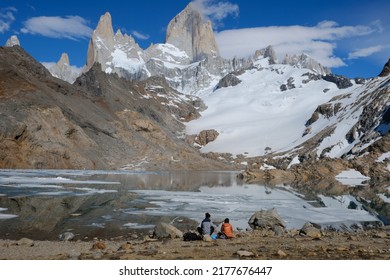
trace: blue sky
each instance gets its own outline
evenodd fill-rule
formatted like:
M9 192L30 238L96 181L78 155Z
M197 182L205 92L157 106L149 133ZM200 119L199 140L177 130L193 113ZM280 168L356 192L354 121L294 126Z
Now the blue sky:
M206 19L212 21L221 53L225 57L247 57L257 49L273 45L280 59L287 53L292 54L305 52L332 69L333 73L354 77L369 77L376 76L390 57L390 0L354 0L266 1L234 0L225 1L203 0L193 0ZM152 43L163 43L167 26L170 20L183 9L191 1L183 0L159 1L155 0L136 1L98 0L76 1L72 0L62 1L30 0L0 0L0 45L4 45L7 39L12 35L17 35L23 48L40 62L56 62L64 51L69 54L71 64L80 67L85 64L87 49L91 32L95 29L101 15L108 11L112 16L114 30L121 29L123 33L131 34L142 48L146 48Z

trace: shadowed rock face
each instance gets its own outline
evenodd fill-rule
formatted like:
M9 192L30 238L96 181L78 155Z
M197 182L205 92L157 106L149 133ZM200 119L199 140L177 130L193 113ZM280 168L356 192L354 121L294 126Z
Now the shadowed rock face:
M192 103L199 103L199 100L186 98L170 88L163 78L153 78L140 82L131 82L102 72L98 66L94 67L82 76L72 85L52 77L46 68L37 62L19 47L0 48L0 74L3 82L0 86L0 168L41 168L102 169L122 168L179 169L206 168L205 161L196 150L190 147L182 140L185 126L181 123L200 116Z
M387 63L385 65L383 69L379 75L381 77L385 77L389 75L390 73L390 58Z
M235 74L230 73L224 77L220 80L215 88L215 90L225 87L229 87L231 86L233 87L241 83L241 80L234 75Z

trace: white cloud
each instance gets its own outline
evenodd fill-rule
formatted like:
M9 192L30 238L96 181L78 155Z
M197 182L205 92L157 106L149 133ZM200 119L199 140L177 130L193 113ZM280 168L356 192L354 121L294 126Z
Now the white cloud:
M150 36L146 34L146 35L134 30L133 32L132 30L132 35L137 38L141 40L146 40L150 38Z
M287 54L297 54L306 53L318 61L323 65L329 67L338 67L346 65L341 58L337 57L334 53L337 46L337 41L347 38L368 35L379 30L374 26L364 26L360 25L354 26L339 26L336 22L330 21L323 21L314 26L302 26L298 25L292 26L276 26L252 28L222 31L216 34L216 39L223 57L229 58L236 57L247 57L253 54L257 50L272 44L280 60Z
M193 0L192 3L202 15L206 19L212 21L214 27L221 25L222 20L229 16L229 15L238 16L239 12L239 6L235 4L228 2L219 2L215 3L215 1L211 0Z
M350 53L348 57L348 59L357 59L362 57L366 57L370 56L375 53L379 52L384 49L384 46L380 45L376 45L378 46L373 46L356 50Z
M24 28L20 29L22 33L38 34L44 36L52 38L65 38L75 40L83 38L89 38L91 35L93 30L87 25L87 21L81 17L77 16L58 17L50 17L43 16L39 17L34 17L27 20L24 24Z
M14 13L17 12L17 9L13 7L9 7L5 8L0 8L0 33L4 33L9 30L11 25L15 20L15 18Z

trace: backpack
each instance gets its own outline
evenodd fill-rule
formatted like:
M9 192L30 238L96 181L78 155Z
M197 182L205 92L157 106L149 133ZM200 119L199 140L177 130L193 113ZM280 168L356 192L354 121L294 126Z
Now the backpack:
M193 232L187 232L183 234L183 240L185 241L189 241L202 240L202 237L197 234Z

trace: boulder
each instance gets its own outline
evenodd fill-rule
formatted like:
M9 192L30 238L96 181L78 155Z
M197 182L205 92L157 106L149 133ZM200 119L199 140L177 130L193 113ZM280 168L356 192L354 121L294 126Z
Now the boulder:
M183 238L183 232L178 229L172 225L165 223L161 223L157 225L154 230L153 235L156 238Z
M280 235L283 233L286 226L283 220L275 208L274 208L267 210L263 210L255 212L250 218L248 222L248 223L252 229L269 229L273 231L276 235Z
M199 133L195 140L196 143L203 146L209 143L210 142L215 141L219 134L216 130L212 129L208 130L204 130Z
M304 224L299 233L301 235L314 238L320 238L322 235L321 228L319 225L308 222Z
M21 239L15 242L14 244L20 246L24 245L25 246L30 246L30 247L34 246L34 243L36 243L32 240L28 238L21 238Z

